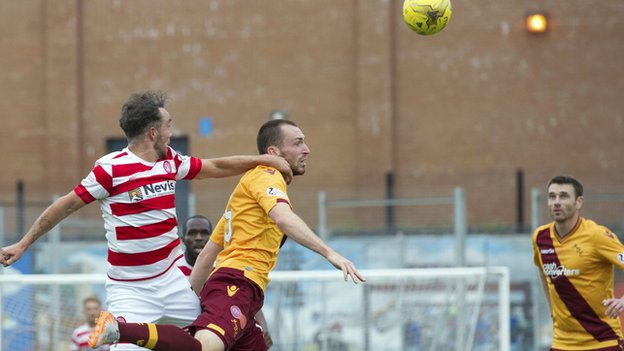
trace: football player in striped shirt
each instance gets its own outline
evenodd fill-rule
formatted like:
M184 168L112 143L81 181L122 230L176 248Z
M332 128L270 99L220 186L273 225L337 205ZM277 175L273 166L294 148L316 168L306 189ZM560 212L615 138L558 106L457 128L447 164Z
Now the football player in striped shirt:
M52 203L40 216L20 241L12 245L0 249L0 262L6 267L19 259L26 249L63 219L86 205L97 201L102 211L108 246L106 293L108 307L115 317L128 322L135 321L163 322L185 325L194 320L200 312L199 300L190 288L189 282L175 265L183 256L177 229L177 220L175 204L176 181L209 178L221 178L240 174L259 165L275 167L290 179L293 171L284 159L274 155L238 156L204 159L180 154L169 146L172 130L173 118L165 106L166 94L155 91L132 94L122 108L120 126L128 139L128 146L122 150L110 153L97 160L93 169L72 191ZM138 350L139 346L128 344L114 345L113 350Z
M202 312L196 320L184 330L172 325L144 323L125 323L115 320L110 312L103 311L88 341L91 346L121 342L140 343L153 350L220 351L262 351L267 350L261 331L252 320L264 303L264 292L269 280L268 274L275 266L279 251L287 236L291 239L322 256L337 269L341 270L345 281L351 278L354 283L366 281L353 263L335 251L319 238L293 210L287 191L287 182L275 168L264 166L258 166L243 175L231 195L224 213L214 229L209 241L199 255L191 276L191 284L201 297ZM277 155L288 161L294 175L304 175L310 150L304 140L304 134L298 126L289 120L278 120L267 121L259 130L257 141L259 153Z
M583 186L577 179L567 176L556 176L550 180L547 187L548 209L553 221L536 229L533 236L534 261L538 268L544 291L550 306L553 323L552 351L582 350L609 351L623 351L624 345L619 316L624 310L624 300L614 297L614 267L624 270L624 247L616 235L607 228L580 216L580 210L583 204Z

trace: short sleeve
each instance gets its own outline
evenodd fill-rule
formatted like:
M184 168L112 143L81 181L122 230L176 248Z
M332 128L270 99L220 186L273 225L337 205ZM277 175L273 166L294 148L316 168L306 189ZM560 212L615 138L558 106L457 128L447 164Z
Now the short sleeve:
M616 235L609 229L600 225L592 237L595 244L596 254L617 266L624 271L624 247Z
M87 204L96 200L100 200L108 197L113 186L111 166L103 164L96 164L92 171L74 188L74 192Z
M541 268L541 260L538 247L537 244L536 237L537 239L537 231L535 231L532 236L533 257L533 261L535 265L539 268Z
M245 185L254 198L267 214L279 202L285 203L292 207L287 194L287 186L282 175L275 169L266 167L258 172L255 172L254 176L246 179L246 183Z
M217 223L215 227L210 236L209 240L220 246L224 246L225 242L224 243L225 237L225 232L227 229L226 224L227 222L225 218L225 214L223 215Z
M202 162L201 159L191 156L183 155L170 148L171 154L177 169L176 180L189 180L194 179L201 170L202 166Z

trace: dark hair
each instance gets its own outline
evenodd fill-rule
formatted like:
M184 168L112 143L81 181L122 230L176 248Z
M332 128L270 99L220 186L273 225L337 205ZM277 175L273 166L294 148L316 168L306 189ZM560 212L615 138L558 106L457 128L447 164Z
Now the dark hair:
M183 225L183 229L182 236L186 236L187 230L187 226L189 221L195 219L202 219L208 222L209 226L209 232L212 232L213 228L212 222L206 217L201 215L195 215L188 218L187 218Z
M549 188L551 184L568 184L572 185L575 191L576 198L580 197L578 196L583 196L583 185L576 179L570 176L566 176L560 175L561 176L556 176L554 177L548 182L547 189Z
M164 92L150 90L145 92L132 94L122 108L120 122L120 126L128 139L132 139L145 133L148 128L154 126L159 128L162 121L162 116L158 108L164 108L167 97Z
M293 126L298 127L295 123L289 120L283 119L275 119L267 122L263 124L259 130L257 137L257 145L259 154L266 154L268 146L281 146L283 142L283 138L281 129L281 125L287 124Z
M94 302L101 306L101 302L99 298L95 296L88 296L90 297L86 297L83 301L83 306L90 302Z

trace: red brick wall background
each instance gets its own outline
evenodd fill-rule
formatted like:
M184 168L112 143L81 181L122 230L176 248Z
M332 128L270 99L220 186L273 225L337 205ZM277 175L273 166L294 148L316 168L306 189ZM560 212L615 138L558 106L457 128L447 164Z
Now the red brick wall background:
M0 109L5 114L0 143L3 168L0 183L0 201L13 201L16 180L23 179L30 200L48 200L53 193L67 193L90 169L94 161L105 152L105 139L123 136L117 124L120 107L131 92L156 88L170 92L170 108L178 135L190 137L192 154L202 157L255 153L255 133L273 109L284 109L303 128L312 151L306 176L295 180L291 196L299 213L311 224L317 223L316 192L326 190L330 199L363 199L384 197L386 172L394 172L397 198L449 194L455 186L465 187L468 201L468 220L470 227L491 228L510 226L516 221L515 174L519 168L525 172L525 188L543 187L551 176L562 173L578 176L590 192L623 193L624 69L624 3L620 0L604 0L598 5L582 0L518 1L454 0L453 16L446 30L432 37L415 35L401 22L401 1L328 0L204 1L141 0L132 2L108 0L72 1L26 0L0 2ZM236 179L193 182L199 212L217 218ZM551 31L541 36L529 35L522 26L527 10L547 10L552 21ZM378 226L384 219L383 210L354 211L336 224ZM600 221L622 223L621 203L586 210ZM427 221L428 216L449 216L412 207L397 209L397 222ZM198 119L209 116L214 120L214 132L209 138L198 135ZM83 216L97 216L97 210L84 212ZM524 200L528 211L528 190Z

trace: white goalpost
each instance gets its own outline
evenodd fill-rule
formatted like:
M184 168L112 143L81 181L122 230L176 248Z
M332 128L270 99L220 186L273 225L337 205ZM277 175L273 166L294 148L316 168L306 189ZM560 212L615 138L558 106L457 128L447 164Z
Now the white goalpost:
M467 267L463 268L389 269L361 271L368 281L362 285L344 282L340 271L275 271L270 274L271 281L265 293L264 315L267 319L276 351L374 351L444 350L467 351L494 350L509 351L510 289L508 267ZM0 345L2 350L67 350L73 328L83 323L82 301L85 297L95 295L105 301L104 276L100 274L24 275L1 274L0 280Z

